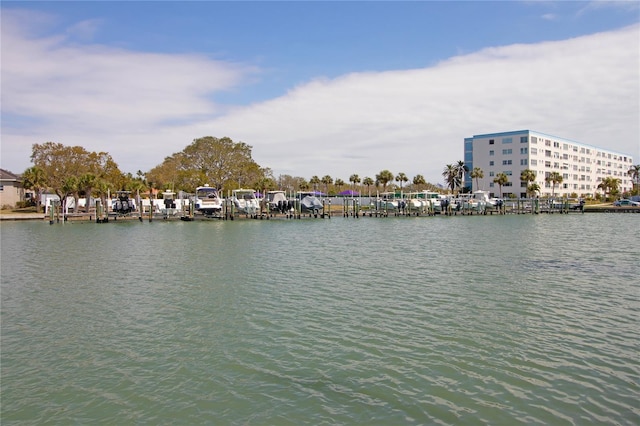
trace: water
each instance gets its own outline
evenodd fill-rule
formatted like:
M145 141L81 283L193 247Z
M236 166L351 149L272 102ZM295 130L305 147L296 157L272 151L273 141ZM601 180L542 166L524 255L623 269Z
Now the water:
M619 214L559 215L330 219L256 221L68 223L50 226L47 222L1 223L1 424L293 424L473 424L607 424L636 425L640 423L640 216Z

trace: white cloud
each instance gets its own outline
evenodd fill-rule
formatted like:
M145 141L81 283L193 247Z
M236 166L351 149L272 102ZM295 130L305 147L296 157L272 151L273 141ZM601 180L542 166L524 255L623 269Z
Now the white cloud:
M472 54L456 57L430 68L380 73L355 73L330 81L317 80L296 88L285 96L223 116L210 124L214 132L233 135L254 146L254 156L258 162L280 172L305 176L329 174L344 179L353 173L371 176L385 168L411 176L420 173L432 181L441 181L440 173L445 164L463 159L463 138L474 134L524 129L530 129L638 155L639 105L638 26L632 28L559 42L489 48Z
M631 154L639 160L639 26L557 42L488 48L471 54L458 56L424 69L354 73L330 80L321 78L293 88L281 97L241 108L226 109L212 101L216 92L242 84L254 70L193 55L164 55L130 51L95 45L67 45L63 37L30 38L3 25L2 98L3 116L2 167L19 173L28 166L31 144L51 141L109 152L124 171L148 170L162 161L164 157L183 149L192 139L207 135L224 136L253 145L253 158L262 166L272 168L275 173L307 177L327 174L347 181L351 173L372 177L383 169L406 173L410 178L420 173L436 184L445 164L463 159L463 139L474 134L524 129L532 129ZM36 119L30 128L16 128L6 114L16 114Z

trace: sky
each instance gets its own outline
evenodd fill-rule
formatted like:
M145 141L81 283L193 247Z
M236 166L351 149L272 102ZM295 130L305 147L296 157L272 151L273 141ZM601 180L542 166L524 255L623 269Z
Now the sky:
M29 168L32 145L50 141L110 154L123 172L149 171L171 155L181 151L195 139L206 136L225 137L251 145L253 160L278 175L331 177L347 181L352 174L373 178L383 169L412 178L420 173L430 183L441 183L444 166L463 159L463 139L478 134L529 129L631 155L640 164L640 2L514 1L311 2L117 1L1 1L1 132L0 167L18 174Z

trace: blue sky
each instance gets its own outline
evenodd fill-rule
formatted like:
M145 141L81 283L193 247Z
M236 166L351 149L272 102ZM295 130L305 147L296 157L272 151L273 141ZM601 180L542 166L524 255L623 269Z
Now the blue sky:
M30 166L31 144L51 141L109 152L124 172L147 171L200 136L227 136L252 146L255 161L279 174L301 176L326 175L347 180L351 173L372 177L382 169L422 176L437 184L444 165L462 159L462 140L474 134L523 129L532 129L631 154L639 162L640 3L636 2L115 2L2 2L2 167L18 173Z

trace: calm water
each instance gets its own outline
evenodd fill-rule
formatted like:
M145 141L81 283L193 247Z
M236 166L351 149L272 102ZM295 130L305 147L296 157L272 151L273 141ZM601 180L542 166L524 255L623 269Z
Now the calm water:
M607 424L638 425L640 419L640 215L608 214L542 215L538 216L326 219L214 222L133 222L50 224L45 222L1 223L1 424L277 424L361 424L372 425L429 424Z

